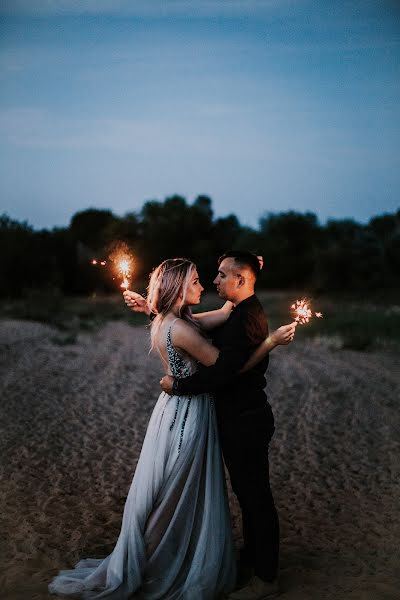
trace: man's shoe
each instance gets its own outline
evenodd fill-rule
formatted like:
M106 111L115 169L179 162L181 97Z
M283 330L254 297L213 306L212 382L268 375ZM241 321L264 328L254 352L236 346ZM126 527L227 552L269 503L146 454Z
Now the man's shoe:
M264 581L257 576L253 576L245 587L239 590L233 592L228 596L228 600L268 600L275 598L279 595L279 589L278 580L274 580L273 582L268 582Z

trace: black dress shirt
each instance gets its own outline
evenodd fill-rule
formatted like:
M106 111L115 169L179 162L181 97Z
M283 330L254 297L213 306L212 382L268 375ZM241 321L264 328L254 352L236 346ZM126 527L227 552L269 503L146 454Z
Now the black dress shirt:
M265 313L257 297L252 295L238 304L233 310L227 321L211 331L212 342L221 351L215 365L208 367L200 366L197 372L190 376L177 381L175 388L179 395L194 395L204 392L211 392L215 399L218 416L237 416L246 411L259 408L266 404L266 397L263 389L266 383L264 374L267 368L269 360L268 354L261 362L245 373L239 375L239 372L258 345L268 336L268 325Z

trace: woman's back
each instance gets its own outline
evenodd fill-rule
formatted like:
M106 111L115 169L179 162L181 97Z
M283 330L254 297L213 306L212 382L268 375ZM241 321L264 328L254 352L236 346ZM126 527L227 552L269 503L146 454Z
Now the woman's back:
M159 354L166 373L177 378L182 378L190 375L197 369L197 361L185 351L181 349L177 349L173 342L173 335L174 327L181 320L173 315L171 317L164 319L156 334L153 339L153 345Z

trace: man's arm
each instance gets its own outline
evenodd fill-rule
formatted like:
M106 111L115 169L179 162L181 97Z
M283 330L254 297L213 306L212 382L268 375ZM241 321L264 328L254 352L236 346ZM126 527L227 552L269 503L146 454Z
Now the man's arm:
M203 368L191 376L180 380L176 379L171 376L164 376L160 382L162 389L167 393L176 395L201 393L203 391L213 391L210 386L213 385L215 389L226 384L227 380L226 374L222 373L213 373L212 367L208 368ZM272 350L279 345L287 345L293 341L297 323L291 323L291 324L280 327L267 337L256 349L241 369L236 373L243 373L249 370L257 364ZM214 365L217 369L221 368L221 362L217 365L219 358ZM231 381L231 375L228 375L228 381ZM212 378L208 382L208 377Z
M293 341L295 333L297 322L290 323L292 324L281 326L270 335L257 347L239 373L244 373L252 368L257 364L272 350L279 345L287 345Z
M247 315L245 319L240 316L233 316L226 332L224 332L224 343L220 350L219 356L214 365L207 367L200 367L197 372L190 376L182 379L176 379L174 383L173 393L179 395L194 395L208 391L214 391L222 387L226 386L241 369L247 361L253 350L254 344L249 338L246 320L252 317Z

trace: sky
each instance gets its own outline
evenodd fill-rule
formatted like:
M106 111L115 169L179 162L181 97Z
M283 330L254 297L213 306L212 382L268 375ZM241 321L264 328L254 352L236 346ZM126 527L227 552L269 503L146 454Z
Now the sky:
M68 225L73 213L91 207L111 209L116 215L139 211L145 201L180 194L191 202L200 194L211 196L216 217L236 213L242 224L256 227L262 214L292 210L315 213L320 220L352 218L365 223L373 216L398 210L400 203L400 2L385 0L67 0L0 0L0 211L19 221L27 221L37 229Z

